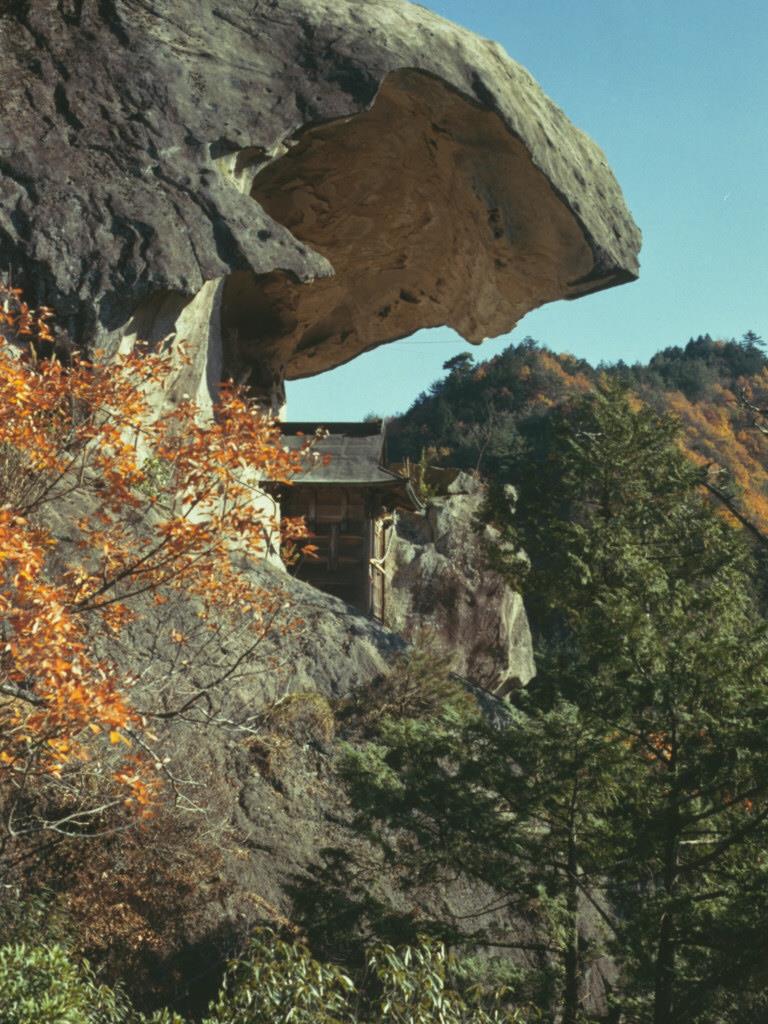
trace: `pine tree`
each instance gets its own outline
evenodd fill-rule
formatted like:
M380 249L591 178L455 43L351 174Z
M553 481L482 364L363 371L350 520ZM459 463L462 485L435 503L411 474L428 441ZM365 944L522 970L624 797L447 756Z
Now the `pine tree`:
M533 455L540 473L525 478L525 539L533 559L534 606L548 641L541 645L539 678L526 702L492 725L478 716L461 721L454 714L383 722L376 743L347 755L344 770L361 822L418 882L457 874L485 881L500 892L500 905L536 914L542 939L536 948L558 963L562 1020L577 1020L584 956L581 920L586 905L605 923L622 976L621 1006L630 1019L657 1023L752 1020L761 1000L754 970L732 974L734 936L760 933L768 835L768 630L752 591L750 553L741 534L707 501L702 472L681 453L675 419L660 417L615 386L607 386L554 418ZM474 939L515 946L515 937L484 934Z
M742 536L706 501L698 470L678 451L675 422L632 405L619 389L610 388L581 406L562 429L560 446L552 453L551 478L560 482L539 525L540 542L547 538L549 567L560 566L549 578L549 604L561 614L561 639L544 662L540 689L569 695L583 712L603 719L605 730L621 736L634 766L610 831L612 891L623 915L616 940L640 1003L651 1002L654 1024L721 1019L711 1007L726 998L727 918L745 885L757 891L755 878L765 870L763 851L768 834L768 773L764 753L768 739L768 631L751 592L749 552ZM731 1011L736 1014L740 994L734 990Z
M538 955L541 975L526 981L536 999L560 1002L564 1024L574 1024L579 1018L586 968L604 952L594 925L587 956L585 915L612 923L604 895L605 837L615 805L620 798L629 760L620 734L607 735L602 722L562 699L546 709L506 707L502 721L490 722L480 715L458 715L455 703L443 713L421 718L386 718L375 742L360 749L348 747L342 767L360 828L379 842L389 860L400 865L414 889L458 875L487 884L499 894L494 909L535 920L540 939L532 941L510 932L488 931L455 921L432 922L432 927L454 941L499 949L514 948Z

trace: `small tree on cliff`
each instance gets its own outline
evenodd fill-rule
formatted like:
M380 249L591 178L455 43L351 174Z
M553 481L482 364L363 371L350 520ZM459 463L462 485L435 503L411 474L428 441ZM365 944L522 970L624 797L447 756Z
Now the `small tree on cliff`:
M239 551L259 555L274 524L253 504L253 476L288 481L301 457L280 448L278 429L233 388L224 389L213 422L200 422L194 404L186 400L160 417L151 415L148 392L162 387L172 369L169 356L143 351L106 365L73 357L68 365L38 353L51 342L50 309L30 310L17 290L0 288L0 743L0 799L5 827L0 847L8 857L10 847L38 832L73 834L92 830L108 811L122 805L145 806L157 784L162 761L153 748L152 722L211 705L215 680L175 701L166 692L160 705L145 689L139 708L131 694L136 681L108 655L104 637L113 636L112 648L149 600L159 613L179 593L195 606L196 620L215 634L236 617L251 632L242 657L281 613L284 596L258 586L232 555ZM170 621L165 642L181 649L188 641ZM219 682L233 675L232 665Z

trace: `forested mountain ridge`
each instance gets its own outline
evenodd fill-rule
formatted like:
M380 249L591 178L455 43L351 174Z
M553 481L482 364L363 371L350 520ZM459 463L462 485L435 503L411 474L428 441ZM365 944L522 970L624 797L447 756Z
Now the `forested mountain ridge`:
M768 437L754 426L758 411L768 404L768 361L763 340L750 330L739 340L713 339L709 334L690 339L685 345L666 347L644 364L619 362L594 366L567 353L556 353L530 338L489 359L475 363L473 355L465 352L444 364L448 374L422 393L407 412L395 418L389 426L390 458L421 460L433 465L454 465L520 484L521 455L535 440L553 408L564 406L596 388L601 380L622 382L640 400L657 412L677 416L682 428L681 441L687 453L698 464L709 467L708 477L760 531L768 531Z

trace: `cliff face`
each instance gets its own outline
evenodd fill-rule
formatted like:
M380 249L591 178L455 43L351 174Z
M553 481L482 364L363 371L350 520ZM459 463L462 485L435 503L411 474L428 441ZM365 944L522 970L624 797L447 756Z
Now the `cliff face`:
M488 568L485 544L498 542L491 527L477 525L485 498L483 484L463 472L449 485L445 496L430 500L424 513L399 513L391 559L386 621L390 628L412 641L428 641L450 660L455 672L493 694L503 695L515 687L527 684L535 673L531 636L521 594L511 587L502 575Z
M169 1002L191 1011L202 1010L217 986L222 963L259 923L318 930L345 951L354 947L360 902L380 899L405 920L435 913L460 922L470 915L475 923L536 943L535 925L504 910L486 910L497 902L491 888L466 881L422 886L418 893L407 893L397 866L388 863L353 828L352 813L336 773L336 711L350 701L365 709L406 647L407 635L417 639L416 618L424 624L427 593L435 600L428 631L461 674L488 688L505 674L525 681L532 670L530 639L520 598L473 565L470 519L483 495L454 494L418 525L425 539L420 543L396 540L395 595L402 603L410 586L408 620L381 627L336 599L264 564L241 564L261 588L280 595L281 611L269 625L229 621L214 629L199 625L196 603L181 592L168 592L159 607L149 595L131 603L138 616L116 636L94 636L93 644L137 681L131 696L151 722L151 746L161 760L165 799L135 833L94 839L86 854L76 845L69 863L65 847L50 854L56 885L82 936L87 955L104 964L111 977L126 980L134 997L146 1007ZM72 523L87 510L74 494L49 519L66 559ZM513 954L527 964L530 954ZM457 621L460 629L440 630ZM512 624L502 612L513 609Z
M286 379L312 375L422 327L448 323L473 343L508 330L530 309L559 298L572 298L635 278L639 235L601 151L546 97L528 73L496 46L404 0L229 0L224 4L135 0L72 3L38 0L0 7L0 34L6 56L0 148L0 266L10 271L32 301L52 304L75 344L130 345L136 337L155 341L173 332L199 348L204 366L181 389L191 395L231 374L270 395Z
M0 33L4 54L2 129L0 133L0 273L10 273L31 303L55 306L62 343L127 351L139 340L188 343L159 404L171 406L188 395L209 412L221 379L232 376L278 409L284 380L316 374L422 327L449 324L472 343L505 332L533 307L634 280L640 236L602 154L501 48L402 0L197 0L20 0L0 4ZM145 948L162 950L225 949L229 932L246 930L257 918L290 916L289 884L329 845L351 834L332 771L328 700L374 686L408 638L431 633L462 676L497 693L528 681L534 669L521 597L483 566L482 541L471 529L483 496L468 483L431 505L424 519L403 516L395 545L389 628L378 627L341 603L266 567L242 566L270 590L282 590L292 628L269 628L256 644L248 622L221 633L186 662L169 638L174 631L195 635L195 609L190 601L147 606L108 651L154 700L168 772L184 814L156 838L171 860L193 873L171 937ZM107 920L117 921L130 905L144 935L159 935L168 925L142 903L128 852L112 846L105 872L87 882L102 886ZM435 896L458 915L479 912L489 895L457 888ZM135 868L157 889L156 854L138 836ZM310 708L296 727L264 722L265 709ZM82 510L62 503L54 531L63 541ZM122 870L126 879L123 899L115 880Z

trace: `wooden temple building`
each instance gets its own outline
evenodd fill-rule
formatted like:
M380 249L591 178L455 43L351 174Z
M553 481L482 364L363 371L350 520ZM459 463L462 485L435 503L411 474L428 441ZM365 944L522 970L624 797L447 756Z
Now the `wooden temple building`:
M280 505L283 516L305 516L310 536L302 543L313 545L315 554L301 554L290 570L295 576L341 599L380 621L384 619L386 606L386 561L394 533L394 511L399 508L414 510L422 507L408 480L387 468L384 423L380 420L362 422L313 423L309 422L284 422L280 424L283 445L298 449L321 428L328 433L315 442L306 470L280 491Z

